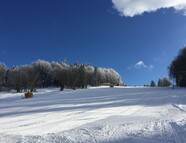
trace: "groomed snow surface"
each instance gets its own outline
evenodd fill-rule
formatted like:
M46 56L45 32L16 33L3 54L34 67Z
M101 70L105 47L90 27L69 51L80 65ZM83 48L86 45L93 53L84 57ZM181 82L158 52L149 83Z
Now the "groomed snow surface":
M28 99L21 99L24 93L0 93L0 143L80 143L160 143L186 143L186 89L178 88L174 90L170 88L109 88L103 87L101 88L95 88L72 90L66 90L60 93L59 89L41 89L36 93L34 93L34 98Z

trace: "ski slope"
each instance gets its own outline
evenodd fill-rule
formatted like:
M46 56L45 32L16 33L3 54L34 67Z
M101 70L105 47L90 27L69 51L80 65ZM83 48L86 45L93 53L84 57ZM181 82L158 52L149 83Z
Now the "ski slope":
M30 99L21 99L23 93L0 93L0 143L71 143L100 143L104 142L113 143L121 143L125 142L130 143L186 143L186 89L179 89L173 90L170 88L111 88L104 87L100 88L96 88L72 90L66 90L60 93L59 89L41 89L36 93L34 93L34 98Z

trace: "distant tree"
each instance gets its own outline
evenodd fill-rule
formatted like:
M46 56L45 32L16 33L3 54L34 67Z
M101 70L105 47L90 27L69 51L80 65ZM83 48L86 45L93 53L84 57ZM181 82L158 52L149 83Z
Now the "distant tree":
M95 66L94 71L92 81L92 86L97 86L98 84L98 68L96 67Z
M39 72L39 77L38 77L40 85L40 86L45 87L53 86L52 85L52 81L51 83L52 79L52 67L50 63L46 61L42 60L39 60L33 63L32 64L33 67L35 72L36 72L37 75Z
M150 84L150 87L155 87L156 85L154 81L152 80Z
M62 67L60 63L56 62L52 62L51 64L52 68L52 72L53 86L58 87L59 87L59 78L60 80L59 76L60 72L62 69Z
M163 78L158 80L158 87L167 87L172 85L171 81L166 77Z
M110 75L110 83L115 86L123 85L123 83L119 74L119 73L114 70L114 69L111 68L109 69L110 73L109 71Z
M27 91L27 88L28 90L31 83L31 79L29 79L29 75L30 69L28 72L28 66L20 66L22 67L18 67L18 71L16 72L20 72L16 74L19 74L20 80L19 78L20 85L20 89L26 91Z
M77 64L73 64L75 65L71 65L70 70L70 87L74 89L81 87L79 85L79 83L80 77L79 68Z
M67 70L65 69L61 69L58 74L57 77L59 78L57 79L60 87L60 90L63 91L65 86L67 85L66 80L67 82Z
M2 87L5 83L6 67L3 63L0 63L0 92L2 89Z
M162 86L163 87L167 87L172 85L171 81L166 77L165 77L161 80Z
M94 75L94 79L96 74L96 77L97 85L110 85L114 86L123 85L123 83L120 76L114 69L110 68L95 68ZM95 72L96 71L98 72Z
M52 62L51 64L53 73L52 76L53 81L54 79L54 84L55 86L59 86L61 91L64 91L62 90L66 87L64 86L68 86L68 80L69 66L65 65L67 64L65 63Z
M16 90L17 92L21 92L27 85L27 81L28 79L27 75L24 70L21 70L24 68L20 67L17 67L10 69L8 75L8 85L12 88Z
M85 69L85 65L80 65L78 70L79 70L78 74L79 72L78 83L78 87L82 88L86 88L87 86L87 74Z
M86 86L91 85L92 85L92 81L94 73L94 67L90 65L85 65L84 69L85 67L86 79Z
M162 87L162 80L160 78L158 81L158 87Z
M34 67L31 65L27 65L23 67L23 71L24 71L27 77L27 80L25 82L25 88L26 90L35 91L37 86L38 86L38 81L39 73L35 72Z

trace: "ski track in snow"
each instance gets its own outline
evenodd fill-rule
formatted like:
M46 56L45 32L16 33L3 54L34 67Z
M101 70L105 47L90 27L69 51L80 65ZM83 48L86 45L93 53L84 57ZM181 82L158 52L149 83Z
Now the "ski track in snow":
M92 89L66 90L63 92L59 92L58 89L43 89L34 94L34 98L30 99L21 99L22 94L18 93L0 93L0 143L108 143L172 143L186 143L186 89L181 89L172 90L169 88L94 88Z

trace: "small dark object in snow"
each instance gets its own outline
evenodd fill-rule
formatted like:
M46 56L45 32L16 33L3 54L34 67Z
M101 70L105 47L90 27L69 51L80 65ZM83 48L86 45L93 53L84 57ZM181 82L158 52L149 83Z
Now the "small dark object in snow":
M74 90L75 90L78 88L76 87L71 88Z
M115 85L110 85L110 88L113 88L114 86Z
M25 98L32 98L33 97L33 93L32 92L28 92L26 93L25 94Z

